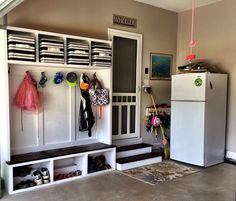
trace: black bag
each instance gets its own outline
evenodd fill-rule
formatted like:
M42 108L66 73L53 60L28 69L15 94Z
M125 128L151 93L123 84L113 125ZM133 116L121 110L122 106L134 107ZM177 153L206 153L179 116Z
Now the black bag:
M80 105L79 122L79 131L88 131L88 136L90 137L92 136L92 132L91 131L93 126L95 122L95 118L92 111L90 97L88 90L85 90L81 89L81 100ZM82 73L80 82L84 82L88 84L89 81L87 76L84 73L83 75Z

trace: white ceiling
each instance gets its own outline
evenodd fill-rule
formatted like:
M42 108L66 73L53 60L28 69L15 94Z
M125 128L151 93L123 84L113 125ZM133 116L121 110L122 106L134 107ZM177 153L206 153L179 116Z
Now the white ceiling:
M191 9L191 6L192 0L134 0L136 1L147 4L158 7L172 11L176 12L180 12ZM223 0L195 0L196 7L204 6L210 4L221 1Z

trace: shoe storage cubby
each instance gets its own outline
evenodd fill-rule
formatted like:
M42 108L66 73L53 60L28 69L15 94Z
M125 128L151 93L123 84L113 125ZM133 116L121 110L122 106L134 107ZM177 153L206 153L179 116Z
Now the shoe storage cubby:
M45 184L49 185L52 180L51 179L51 161L43 161L39 162L37 161L33 161L27 163L10 165L9 168L9 177L11 178L12 182L9 183L10 188L12 193L13 192L19 192L29 190L29 188L37 188L40 186L47 185Z
M71 157L72 156L68 156L62 159L54 160L54 181L58 181L66 179L74 178L79 176L86 175L86 165L87 159L86 155L82 154L82 155Z
M115 170L115 158L116 150L114 146L100 143L96 143L91 145L86 145L70 148L70 147L61 149L51 150L39 152L35 153L25 154L14 156L12 161L7 162L8 175L7 184L8 192L12 194L39 188L49 185L73 180L78 179L96 174L103 173L110 171ZM90 171L91 165L91 158L95 163L92 164L98 166L93 166L93 171ZM46 159L41 159L44 157L49 157ZM77 152L83 152L81 153L75 153ZM63 149L64 153L61 152Z
M115 169L115 165L114 160L115 154L114 150L110 150L106 151L102 151L89 154L88 155L88 174L95 174L96 172L105 171L111 169Z
M0 90L0 96L4 98L0 107L2 114L2 128L0 133L1 163L2 176L6 184L6 191L11 194L40 188L46 186L82 178L110 171L115 170L115 147L111 145L112 141L111 129L112 109L111 103L103 107L103 114L102 118L98 118L98 108L93 107L95 122L92 132L92 137L88 136L88 132L81 132L78 128L79 107L81 99L79 85L74 87L66 85L66 75L70 72L75 72L79 76L84 73L91 77L95 73L102 82L104 88L109 89L109 96L112 97L112 42L110 41L64 34L13 27L8 27L5 29L0 30L0 63L1 61L0 76L2 90ZM12 104L17 90L24 77L26 71L30 71L38 84L43 71L47 77L48 81L45 88L38 88L40 94L43 98L43 104L38 112L22 111ZM64 76L64 81L58 85L53 82L56 72L61 72ZM88 167L91 159L100 165L91 172ZM39 179L44 177L44 181Z

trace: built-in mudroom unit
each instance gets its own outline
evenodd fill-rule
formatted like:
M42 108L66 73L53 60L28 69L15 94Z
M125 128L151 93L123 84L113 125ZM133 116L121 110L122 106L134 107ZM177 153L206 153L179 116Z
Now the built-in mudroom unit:
M0 72L1 80L1 97L3 100L1 107L1 125L3 129L1 133L1 169L6 185L7 191L11 194L38 188L70 180L77 179L110 171L115 169L115 148L112 144L111 130L112 80L112 42L110 41L67 35L13 27L7 27L7 29L0 31L0 42L1 50L0 54L1 68ZM87 75L92 80L94 73L109 96L107 103L98 105L94 104L91 108L95 121L90 132L86 129L80 129L81 108L84 104L81 92L81 74ZM39 97L40 104L39 108L34 111L25 110L16 106L15 101L15 97L24 78L29 73L34 79ZM77 79L71 81L67 76L77 74Z

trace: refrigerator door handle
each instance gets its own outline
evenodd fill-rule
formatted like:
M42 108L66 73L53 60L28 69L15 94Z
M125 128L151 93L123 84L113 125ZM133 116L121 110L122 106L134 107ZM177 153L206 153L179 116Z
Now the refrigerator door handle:
M210 88L213 89L213 86L211 80L210 83Z

